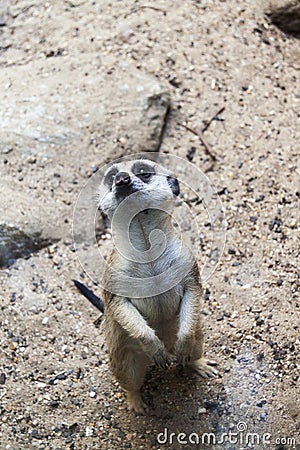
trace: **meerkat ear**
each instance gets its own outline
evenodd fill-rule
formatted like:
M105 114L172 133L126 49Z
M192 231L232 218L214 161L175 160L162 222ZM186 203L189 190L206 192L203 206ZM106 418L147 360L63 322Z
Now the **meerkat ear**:
M167 180L169 185L174 195L178 196L180 192L180 189L178 180L176 178L169 176L168 175Z

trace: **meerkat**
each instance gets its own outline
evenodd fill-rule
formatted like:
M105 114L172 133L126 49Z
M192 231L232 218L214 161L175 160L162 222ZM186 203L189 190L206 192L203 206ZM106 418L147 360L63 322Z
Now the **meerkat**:
M144 414L147 407L142 399L140 390L148 367L153 363L162 368L166 368L170 365L171 357L176 358L178 364L189 366L198 374L205 378L217 375L216 363L203 358L203 335L200 318L200 310L202 291L198 267L190 250L184 247L172 224L172 210L180 190L178 181L169 171L151 160L141 159L113 164L106 172L98 193L98 208L108 216L112 223L112 231L115 235L115 246L109 258L102 282L102 296L104 307L104 331L112 372L127 395L129 407L139 414Z

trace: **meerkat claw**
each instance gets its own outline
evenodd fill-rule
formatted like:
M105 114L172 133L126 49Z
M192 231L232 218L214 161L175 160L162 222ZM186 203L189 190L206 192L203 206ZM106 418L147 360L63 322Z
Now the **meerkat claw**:
M143 401L141 395L139 391L127 391L127 396L129 407L132 410L137 414L141 415L145 415L146 413L147 406Z
M207 359L203 357L199 359L191 362L190 361L189 365L195 372L203 378L211 378L217 376L219 372L218 371L214 366L218 365L215 361L211 360L207 360Z
M161 368L166 369L171 365L171 361L168 356L166 352L162 350L159 350L154 354L153 359L156 365Z

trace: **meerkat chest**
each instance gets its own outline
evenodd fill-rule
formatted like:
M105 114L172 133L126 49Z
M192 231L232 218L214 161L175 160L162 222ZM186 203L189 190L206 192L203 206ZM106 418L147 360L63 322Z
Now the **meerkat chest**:
M182 290L181 286L178 286L160 295L145 298L131 299L132 304L133 304L147 321L152 324L171 321L179 314L180 306L182 298Z
M186 254L185 249L182 249L181 245L176 236L172 236L162 252L159 247L154 249L153 253L150 253L141 260L135 263L134 258L127 258L120 257L120 262L118 265L122 271L132 277L145 278L145 279L166 273L166 276L171 267L175 270L182 266L186 266L186 260L190 256Z

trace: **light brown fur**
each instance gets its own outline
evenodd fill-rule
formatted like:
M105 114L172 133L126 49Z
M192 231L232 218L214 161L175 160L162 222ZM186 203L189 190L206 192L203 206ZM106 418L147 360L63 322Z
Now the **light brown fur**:
M181 243L171 223L170 215L161 210L151 210L146 213L142 209L131 222L130 237L140 251L146 251L149 247L149 235L154 230L161 229L168 238L167 247L160 257L143 263L131 261L115 249L111 253L103 281L103 300L105 308L105 316L104 327L112 372L122 387L127 393L129 405L135 412L143 414L146 406L141 397L140 391L147 369L153 362L164 369L169 366L171 357L175 357L179 364L191 366L200 376L207 377L215 375L217 371L212 366L215 362L207 361L203 356L203 336L200 318L200 305L202 297L202 291L197 264L191 263L193 257L189 250L184 248L180 252L180 257L174 256ZM190 267L188 273L178 280L177 284L166 291L159 294L141 298L131 298L113 293L122 275L144 279L154 277L167 269L171 266L175 274L185 267ZM153 190L149 181L145 187L131 170L128 163L117 168L130 177L146 199L157 196L160 202L170 202L174 196L167 180L167 172L157 180L156 166L152 161L147 163L154 167ZM104 198L111 215L114 208L118 206L115 195L116 189L113 183L110 193ZM124 227L121 223L120 230Z

